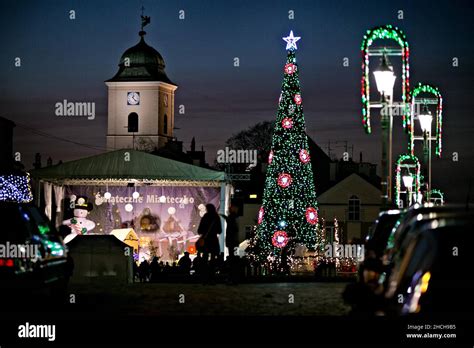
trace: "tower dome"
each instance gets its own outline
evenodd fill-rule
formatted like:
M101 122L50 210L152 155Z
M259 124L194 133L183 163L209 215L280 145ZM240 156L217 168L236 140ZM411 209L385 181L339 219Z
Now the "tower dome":
M165 70L165 63L161 54L155 49L146 43L144 37L146 33L143 30L139 32L141 38L138 44L126 50L121 56L119 64L119 69L115 76L107 81L116 82L120 81L124 82L131 81L159 81L175 85L167 76Z

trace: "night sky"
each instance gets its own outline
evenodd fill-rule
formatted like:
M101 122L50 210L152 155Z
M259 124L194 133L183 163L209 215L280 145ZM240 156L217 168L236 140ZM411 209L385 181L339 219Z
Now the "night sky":
M379 1L145 1L20 1L1 1L0 24L3 37L0 55L0 115L35 130L34 132L19 126L14 131L14 150L21 152L23 163L30 169L36 152L42 153L44 164L50 155L55 162L75 159L105 151L107 114L107 89L104 82L117 72L119 59L124 51L139 42L140 7L145 6L145 15L151 16L151 24L146 27L146 42L160 52L165 59L167 76L177 84L176 105L185 104L186 115L176 114L176 135L188 150L192 136L196 136L197 147L204 146L208 162L213 163L217 151L231 135L258 122L275 119L286 57L285 44L281 38L292 30L302 38L298 43L297 55L308 134L325 150L328 142L341 142L331 152L339 158L344 150L342 140L354 146L354 157L357 161L361 151L365 161L380 162L380 137L377 112L373 113L374 131L372 135L365 135L361 121L360 83L361 73L360 44L365 31L375 26L389 24L399 26L407 35L410 46L411 85L426 81L439 87L444 97L444 155L442 159L433 159L433 187L446 192L448 201L464 201L474 162L471 138L474 130L473 109L474 46L472 41L474 8L469 1ZM64 100L96 103L96 120L55 116L55 103ZM394 160L402 151L407 141L398 118L394 130ZM40 136L38 131L86 145L72 144L55 138ZM69 20L69 10L76 10L76 20ZM295 20L288 20L288 10L295 10ZM452 67L452 57L459 57L459 67ZM404 10L404 20L397 19L397 10ZM459 162L452 162L452 152L459 153ZM15 57L21 57L21 68L15 67ZM184 10L186 19L178 19L179 10ZM240 58L240 67L234 67L234 57ZM343 67L344 56L349 58L349 67ZM398 89L401 80L398 70Z

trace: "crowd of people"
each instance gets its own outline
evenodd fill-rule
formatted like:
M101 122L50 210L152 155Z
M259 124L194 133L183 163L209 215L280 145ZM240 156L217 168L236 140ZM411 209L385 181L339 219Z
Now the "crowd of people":
M218 280L225 280L230 284L237 284L239 279L244 271L245 265L242 259L233 253L238 244L238 226L237 222L238 212L238 208L233 205L229 208L229 215L219 215L213 204L206 204L206 212L202 218L198 228L199 239L196 243L196 256L191 260L190 254L186 251L179 261L173 263L160 261L155 256L150 263L146 260L142 260L138 267L134 262L134 274L135 280L142 282L154 282L167 281L171 279L188 279L193 278L201 281L207 284L213 284ZM229 251L229 255L224 259L224 253L220 251L219 236L222 232L220 216L225 219L227 223L225 244Z

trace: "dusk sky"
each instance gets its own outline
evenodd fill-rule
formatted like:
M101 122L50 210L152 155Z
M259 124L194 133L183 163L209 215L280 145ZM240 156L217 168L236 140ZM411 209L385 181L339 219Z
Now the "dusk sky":
M474 47L472 43L474 7L470 1L403 1L390 3L382 1L145 1L1 1L0 22L3 41L0 57L0 115L18 123L14 136L14 150L21 152L23 163L30 169L36 152L41 152L44 164L50 155L55 162L75 159L106 151L107 89L104 82L117 72L120 55L139 41L141 5L145 6L145 15L151 16L151 24L146 27L146 42L160 52L165 60L167 76L179 86L176 92L176 105L185 105L186 115L176 114L176 136L188 149L193 135L199 148L203 145L210 164L230 136L258 122L275 119L286 57L285 44L282 38L292 30L299 37L297 55L308 134L326 151L328 141L345 141L354 146L354 157L357 161L361 151L365 160L379 164L381 139L377 112L373 112L374 132L368 136L362 127L360 93L361 65L360 44L365 31L379 25L392 24L405 31L410 45L411 86L424 81L439 87L444 98L443 159L433 158L433 187L445 191L448 201L464 201L474 165L472 134L474 130L473 109ZM64 100L96 103L96 119L56 117L54 104ZM399 118L394 125L394 161L408 142ZM41 136L21 126L86 145L76 145L55 138ZM335 147L332 151L338 158L342 155L344 147ZM288 10L295 10L295 20L288 20ZM76 11L76 20L69 19L69 10ZM185 20L179 20L179 10L185 10ZM15 67L15 57L21 57L21 67ZM403 10L404 20L397 19L398 10ZM240 67L234 67L234 57L240 58ZM453 152L459 153L459 162L453 162ZM349 58L349 67L342 66L344 57ZM459 66L453 67L453 56L458 58ZM396 70L399 89L401 78Z

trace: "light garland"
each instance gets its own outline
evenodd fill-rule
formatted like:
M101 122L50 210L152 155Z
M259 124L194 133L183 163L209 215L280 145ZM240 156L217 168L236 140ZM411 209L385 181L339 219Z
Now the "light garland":
M292 182L292 178L290 174L284 173L283 173L279 175L278 180L278 185L283 188L286 188L290 186Z
M418 201L421 195L421 168L420 163L417 157L413 155L409 154L403 154L399 156L399 157L396 163L396 175L395 196L396 204L398 205L400 200L401 182L401 169L407 161L411 161L415 166L415 174L414 179L415 177L414 183L416 196L414 201Z
M21 203L26 203L31 202L33 198L31 190L29 172L24 175L4 175L0 176L0 201L7 201Z
M305 216L308 223L314 225L318 223L318 214L316 209L312 207L308 207L306 210Z
M285 73L289 75L293 74L296 70L296 65L292 63L287 63L289 64L286 64L284 69Z
M268 164L271 164L273 159L273 151L271 150L268 157Z
M380 26L367 31L363 38L361 46L362 58L362 69L361 90L363 126L367 134L371 134L370 105L370 96L369 61L369 49L375 40L380 39L384 39L393 40L398 43L402 50L402 102L404 103L409 101L409 92L410 88L409 75L409 49L405 34L399 29L390 25L383 26ZM403 114L403 126L408 132L407 121L408 115Z
M264 209L262 206L259 210L258 217L258 224L261 224L263 220L264 214Z
M336 217L334 217L334 242L337 244L339 244L340 240L339 235L339 228L338 221Z
M435 152L438 157L441 157L442 153L442 117L443 99L441 94L438 88L434 86L427 84L423 84L419 83L410 93L411 104L409 121L410 129L409 135L410 137L409 146L409 150L413 156L414 154L414 128L415 106L415 98L421 93L427 93L431 94L436 97L437 101L436 118L436 148Z
M440 190L436 189L432 189L430 192L430 200L434 201L437 199L432 197L434 196L432 195L438 195L440 200L441 200L441 205L445 204L444 203L444 195Z
M281 123L283 128L286 129L291 129L293 126L293 120L290 118L284 118Z
M301 151L300 149L299 155L300 161L305 164L310 162L310 157L309 153L306 149L302 149Z
M272 237L272 243L275 247L280 248L282 248L286 246L288 242L288 236L286 232L281 230L279 230L274 233Z

